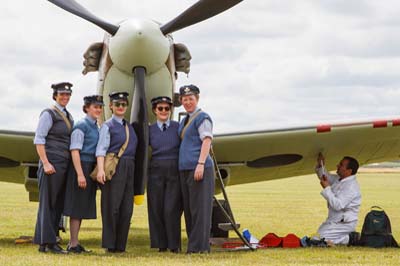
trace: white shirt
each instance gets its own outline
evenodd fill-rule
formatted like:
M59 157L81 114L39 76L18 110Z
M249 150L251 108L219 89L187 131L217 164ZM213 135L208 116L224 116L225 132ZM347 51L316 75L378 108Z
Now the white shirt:
M72 131L71 135L70 148L71 152L73 150L82 150L82 146L83 148L85 134L84 133L81 129L77 128L76 128ZM88 115L85 116L87 117L83 118L87 120L91 123L96 124L98 120L94 119Z
M319 178L322 177L321 173L324 172L328 179L330 186L326 187L321 191L321 195L326 199L328 207L328 217L326 222L336 222L334 223L342 222L346 223L351 222L357 222L358 218L358 215L361 203L361 195L360 188L355 175L350 176L340 180L338 175L334 175L330 174L322 167L315 169Z
M202 141L207 137L213 139L213 132L212 134L213 127L211 121L208 119L204 119L202 123L200 125L198 129L199 136ZM191 116L195 114L201 108L196 107L196 108L193 112L189 113L187 113Z
M110 140L111 136L110 135L110 131L108 125L105 123L103 123L99 131L99 138L96 149L96 157L105 157L108 149L110 145ZM123 125L124 121L125 120L121 117L117 117L119 116L112 115L112 119L119 123L119 124Z
M161 132L162 130L163 132L163 124L166 124L166 128L169 128L170 124L170 119L166 120L168 121L162 122L158 120L156 121L157 125Z
M45 111L41 113L36 131L35 132L34 143L35 145L40 144L46 144L46 138L48 134L48 133L53 125L53 121L52 117L50 113L46 111ZM56 102L54 106L64 113L64 115L67 115L65 108Z

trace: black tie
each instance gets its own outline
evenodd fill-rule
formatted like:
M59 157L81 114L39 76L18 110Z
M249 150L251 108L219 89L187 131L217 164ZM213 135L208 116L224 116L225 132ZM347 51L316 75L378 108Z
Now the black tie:
M166 123L163 123L162 127L162 131L166 131L167 130L167 126Z
M66 112L66 117L67 117L69 121L70 119L70 115L66 108L64 108L65 114Z
M190 118L190 116L188 113L185 119L184 125L185 127L188 123Z

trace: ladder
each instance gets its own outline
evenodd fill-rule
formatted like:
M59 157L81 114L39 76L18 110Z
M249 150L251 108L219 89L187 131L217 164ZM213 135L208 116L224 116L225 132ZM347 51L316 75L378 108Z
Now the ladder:
M238 230L239 226L236 222L232 211L230 203L228 198L220 171L212 145L211 144L210 151L210 155L213 161L215 173L217 178L216 178L222 192L224 200L225 200L227 206L226 210L218 200L214 194L213 198L214 200L224 216L228 220L231 227L242 241L244 245L246 245L249 249L253 251L256 250Z
M215 174L216 172L217 181L223 194L223 197L227 206L226 210L218 200L214 194L213 198L221 212L229 222L230 226L241 240L245 246L247 246L250 250L254 251L256 250L238 230L239 226L236 222L231 208L230 203L228 198L220 171L212 145L211 144L210 151L210 155L213 161L214 168ZM185 112L179 112L178 117L178 121L180 122L183 116L187 115L187 113ZM224 230L230 230L225 227Z

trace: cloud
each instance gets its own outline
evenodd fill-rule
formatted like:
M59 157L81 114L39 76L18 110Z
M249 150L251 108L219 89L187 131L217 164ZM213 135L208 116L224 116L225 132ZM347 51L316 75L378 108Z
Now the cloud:
M197 84L201 89L201 107L212 115L217 132L232 132L308 125L332 121L365 119L369 117L393 117L397 115L400 86L397 76L400 65L400 38L396 33L400 30L399 3L394 0L385 1L385 5L377 1L358 0L354 1L290 1L267 0L263 1L244 1L227 12L202 23L174 33L174 40L187 45L193 57L191 71L188 77L180 74L176 87L189 83ZM18 1L4 0L0 18L3 29L0 45L0 121L2 129L34 130L41 110L52 104L50 83L67 80L74 84L74 91L69 108L76 119L83 116L81 111L82 97L96 91L97 73L81 76L83 53L90 44L102 40L104 32L96 26L72 15L45 1ZM194 0L148 1L116 0L112 3L92 0L78 1L96 15L113 23L129 17L141 17L154 19L163 23L172 19L196 1Z
M363 18L370 16L374 13L374 9L370 1L364 0L357 0L353 1L339 0L332 1L326 0L322 0L318 1L314 1L315 5L320 8L323 12L337 16L359 16Z

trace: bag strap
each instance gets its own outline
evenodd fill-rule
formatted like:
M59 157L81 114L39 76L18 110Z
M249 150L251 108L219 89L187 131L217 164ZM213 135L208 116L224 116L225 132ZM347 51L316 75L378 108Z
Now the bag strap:
M129 129L127 123L125 126L126 138L126 140L119 151L117 157L120 158L123 154L125 150L127 147L129 140Z
M371 211L375 210L376 211L384 211L383 208L382 208L378 206L371 206L370 210L371 208Z
M72 127L71 123L64 113L61 111L55 106L53 106L52 109L53 110L57 112L62 118L66 124L66 125L70 132L72 128Z
M191 116L188 122L183 129L180 136L181 138L182 139L183 139L186 131L189 126L196 117L202 112L200 108L196 113Z

